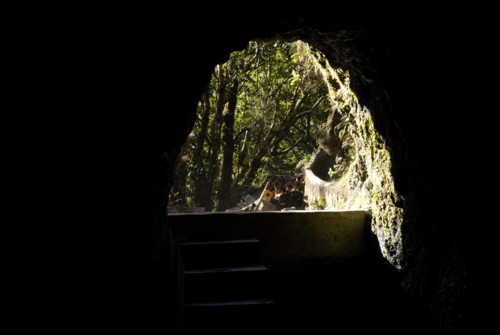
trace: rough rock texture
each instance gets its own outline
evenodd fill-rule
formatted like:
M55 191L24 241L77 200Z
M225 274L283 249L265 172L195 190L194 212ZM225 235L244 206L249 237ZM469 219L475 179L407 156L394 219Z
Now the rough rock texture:
M386 259L399 269L403 258L402 228L404 206L395 187L391 169L392 161L386 142L374 126L372 113L383 113L389 104L386 98L368 108L362 105L351 87L351 71L356 75L356 71L332 67L327 56L316 53L314 57L316 68L326 83L329 91L328 98L332 110L326 123L318 133L318 140L321 150L312 157L306 181L308 185L306 195L311 208L321 208L333 210L365 208L372 212L372 229L378 238L382 253ZM323 34L322 48L328 51L349 48L353 49L347 41L356 39L356 35L348 32L333 34ZM376 95L383 90L380 83L373 80L369 89L370 94ZM317 173L324 179L331 181L328 185L312 176ZM352 50L350 57L356 59L362 59L358 51ZM310 32L305 39L315 41L317 32ZM353 64L351 68L362 66Z
M473 7L459 13L439 13L435 8L413 9L412 15L382 8L344 8L336 3L332 8L316 7L314 13L325 13L324 17L308 16L302 8L294 14L281 16L249 14L243 17L214 11L201 18L188 15L184 19L190 30L176 24L165 15L154 17L140 15L135 8L126 15L116 13L97 20L86 18L72 30L65 24L44 38L44 47L34 53L51 52L46 39L53 39L57 51L48 63L59 69L64 89L58 92L57 99L62 99L64 116L75 117L74 122L63 122L68 133L59 140L69 144L60 153L77 152L78 158L62 167L74 171L68 179L80 182L72 202L79 205L68 224L79 229L63 236L76 252L61 263L73 265L74 271L64 275L64 295L69 297L64 313L77 320L71 324L99 325L100 329L130 329L134 325L167 327L173 333L176 317L174 313L175 278L172 274L176 257L166 228L167 189L171 185L175 159L193 123L198 98L207 84L215 64L225 61L231 51L244 48L249 39L282 36L304 39L324 52L333 66L350 70L351 86L362 105L373 111L374 126L386 142L392 161L392 173L397 191L404 199L404 219L401 226L403 248L402 273L413 313L415 331L421 334L499 333L499 278L495 272L498 262L492 230L495 221L490 217L493 199L476 188L494 183L497 167L479 156L477 147L495 143L487 115L495 110L495 94L489 94L487 83L498 61L490 49L488 22L497 22L481 15L480 23L473 26L466 17L477 17ZM343 31L351 32L332 44L326 33L341 37ZM73 221L80 213L86 217L78 225ZM390 328L392 312L388 309L386 323Z
M365 188L359 188L351 187L343 181L349 181L349 176L345 176L340 182L333 181L329 181L329 176L320 178L322 167L331 167L333 163L320 163L325 160L319 157L324 155L332 158L322 151L318 151L318 153L312 155L310 164L306 167L305 173L306 177L305 190L304 196L307 201L310 210L327 210L370 209L370 192ZM374 224L376 221L372 220L372 225L377 228ZM316 165L319 171L315 169ZM381 244L382 248L385 244ZM347 173L349 171L342 171Z

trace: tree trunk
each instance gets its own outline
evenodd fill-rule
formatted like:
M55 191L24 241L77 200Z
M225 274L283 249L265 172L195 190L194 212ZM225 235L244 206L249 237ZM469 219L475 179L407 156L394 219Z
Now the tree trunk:
M262 146L259 150L257 154L253 157L250 164L250 168L244 179L242 184L248 186L252 185L253 181L254 181L257 170L259 169L262 164L262 160L266 153L265 144L262 144Z
M245 133L244 139L238 154L237 169L237 176L233 183L233 188L236 188L239 184L243 178L247 170L247 167L245 166L246 156L247 156L248 138L249 130L246 130Z
M233 206L232 193L233 156L234 154L234 132L235 112L237 100L238 84L238 80L235 78L228 97L228 103L226 112L223 116L223 133L222 138L223 156L223 160L221 176L221 183L219 189L217 210L222 211Z
M207 89L202 96L201 104L201 108L203 112L201 119L200 131L199 135L197 139L195 150L192 158L194 166L199 166L202 160L203 145L205 144L208 128L210 109L210 103L208 91Z
M210 124L209 142L208 165L205 171L207 172L202 175L202 179L198 180L196 193L199 193L199 202L200 206L205 207L205 211L212 211L213 205L215 184L218 177L220 168L219 157L221 141L222 115L226 102L226 90L227 84L222 65L219 65L216 69L216 73L218 81L217 96L217 103L214 117ZM199 169L204 169L200 165Z
M201 120L200 131L198 138L197 138L195 150L192 157L193 167L193 181L195 194L193 195L195 206L199 206L207 208L208 204L211 203L211 190L207 187L206 182L208 171L205 170L202 164L203 160L203 147L207 141L208 128L209 124L209 118L211 110L210 99L207 89L202 96L202 108L203 112Z

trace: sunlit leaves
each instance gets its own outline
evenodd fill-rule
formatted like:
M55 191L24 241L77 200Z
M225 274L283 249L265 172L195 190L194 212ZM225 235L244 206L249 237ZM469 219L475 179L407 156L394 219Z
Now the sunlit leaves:
M315 61L311 59L314 53L308 45L300 41L289 43L281 41L250 41L246 49L233 52L226 63L217 66L207 89L210 109L209 122L212 127L217 127L220 121L216 119L216 106L227 103L227 92L232 81L237 79L239 83L234 124L235 149L233 155L233 180L236 188L246 182L258 185L262 184L269 176L278 174L289 175L293 174L298 163L313 151L317 146L315 137L317 130L325 121L329 111L328 104L320 99L328 93L328 89L315 69ZM190 171L198 171L200 175L208 175L208 168L221 161L222 150L217 150L212 146L217 142L209 133L204 142L200 166L195 167L191 160ZM193 131L195 138L199 136L201 123L199 116ZM192 193L197 191L193 185L192 180L188 180L189 188ZM206 181L213 184L213 189L217 190L218 179ZM213 152L218 152L218 157L210 159ZM203 104L199 105L199 114L203 109Z

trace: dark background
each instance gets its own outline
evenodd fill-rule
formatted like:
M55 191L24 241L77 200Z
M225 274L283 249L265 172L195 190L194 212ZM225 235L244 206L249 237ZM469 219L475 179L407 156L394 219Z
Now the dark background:
M495 208L497 183L496 170L496 81L497 59L494 54L497 38L493 33L496 20L489 9L468 6L439 9L422 5L384 6L341 5L329 3L292 5L275 10L252 3L240 9L223 7L202 8L193 4L189 10L136 8L76 8L42 20L41 28L29 29L26 58L34 78L30 83L41 90L29 97L38 110L42 110L47 151L36 158L35 171L44 168L44 198L53 204L50 216L61 218L62 223L44 244L52 252L43 258L42 266L30 274L34 288L33 303L26 318L37 325L70 332L80 330L141 330L160 329L164 333L174 333L169 244L168 231L163 231L164 210L176 155L193 121L196 102L208 81L214 65L224 61L231 51L244 48L249 39L311 27L328 33L344 29L362 32L363 41L357 50L371 61L374 77L385 88L394 104L393 114L378 115L382 133L390 120L397 120L405 136L393 137L393 150L398 142L404 147L395 176L398 190L415 200L405 231L409 251L401 285L406 287L417 330L423 334L466 334L498 327L499 311ZM361 99L369 94L359 91ZM418 169L407 162L417 162Z

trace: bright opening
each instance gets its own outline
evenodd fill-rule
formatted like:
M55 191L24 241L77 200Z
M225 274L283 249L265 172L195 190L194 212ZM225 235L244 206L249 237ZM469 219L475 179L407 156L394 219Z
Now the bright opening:
M262 41L250 41L246 49L233 52L226 63L217 65L206 90L200 98L196 121L179 157L174 184L170 192L169 213L249 210L331 210L366 209L372 211L373 225L380 231L396 222L399 227L402 222L402 209L396 205L400 199L395 190L391 169L391 159L384 140L376 130L369 110L361 105L350 87L349 70L332 67L324 54L305 42L298 40L293 42L266 40ZM378 237L399 245L400 236L395 236L391 228Z

